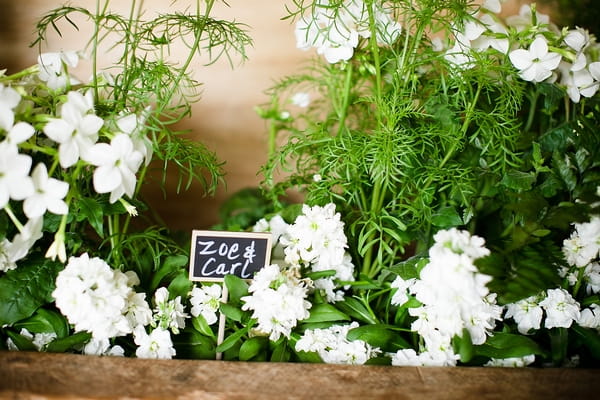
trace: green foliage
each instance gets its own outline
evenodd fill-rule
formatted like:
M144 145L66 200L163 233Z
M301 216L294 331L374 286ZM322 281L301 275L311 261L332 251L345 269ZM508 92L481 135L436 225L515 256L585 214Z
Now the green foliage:
M46 259L35 258L29 260L17 269L8 272L0 276L0 325L12 324L18 321L30 317L41 306L52 301L51 294L55 287L54 282L58 273L62 268L62 264Z

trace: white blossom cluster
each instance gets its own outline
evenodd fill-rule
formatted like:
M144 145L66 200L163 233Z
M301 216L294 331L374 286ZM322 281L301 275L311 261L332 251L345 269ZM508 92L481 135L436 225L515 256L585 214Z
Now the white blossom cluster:
M216 323L218 319L217 317L217 313L219 309L222 292L220 285L215 284L213 285L205 285L201 287L194 286L190 294L190 300L191 308L190 312L193 317L198 317L200 314L204 318L208 325L212 325Z
M303 205L302 212L280 237L280 241L284 248L285 261L288 265L307 268L312 272L335 271L335 274L329 277L314 280L314 287L324 292L328 302L339 301L343 299L343 291L339 290L336 281L349 282L354 280L354 266L351 258L347 251L347 240L344 230L344 224L341 220L340 214L335 212L335 204L330 203L322 207Z
M565 275L571 285L575 285L578 280L583 280L587 293L598 293L600 289L600 217L594 215L589 222L574 224L574 230L569 238L563 241L563 253L567 262L571 268L566 268L561 271L564 277Z
M568 291L562 288L550 289L539 295L529 297L507 305L506 310L505 318L513 318L517 325L518 331L522 334L529 334L533 330L540 329L542 320L545 314L544 327L548 329L558 327L569 328L573 322L579 321L581 313L579 304Z
M308 293L308 287L306 282L300 279L298 270L294 268L282 268L276 264L272 264L263 268L256 273L249 288L250 295L242 297L242 310L253 310L252 318L256 319L258 324L256 329L257 333L268 335L270 340L277 341L282 335L289 338L292 330L300 320L308 318L311 303L306 300Z
M70 257L66 266L57 276L55 289L52 294L57 307L74 328L75 332L85 331L91 333L92 337L84 346L82 350L83 354L106 355L123 355L125 350L118 346L111 346L111 339L121 336L132 334L137 347L136 356L140 358L171 358L176 354L171 337L171 331L175 334L185 327L185 320L188 316L185 312L179 296L169 301L169 291L163 287L156 290L154 298L154 313L146 299L146 293L136 293L133 288L139 281L136 274L130 271L124 273L111 267L103 260L97 257L90 258L86 253L78 257Z
M91 258L85 253L78 257L70 257L66 266L58 275L56 279L56 287L52 294L57 307L61 312L74 327L75 332L85 331L92 334L93 339L106 343L112 338L132 333L137 326L146 326L151 322L152 312L145 299L145 293L136 293L132 287L140 283L136 274L131 271L124 273L111 267L103 260L97 257Z
M485 1L476 18L465 23L464 28L456 34L454 45L446 51L446 60L462 68L472 68L475 60L472 52L484 51L490 48L507 55L523 80L536 83L541 82L557 83L564 87L573 102L578 103L582 97L593 97L600 86L600 46L589 32L582 28L561 31L550 23L549 17L536 11L531 5L523 5L518 15L507 17L503 22L497 15L500 11L500 1ZM512 29L528 35L526 48L521 44L510 45L508 31Z
M318 354L324 363L333 364L351 364L355 365L364 364L370 359L381 353L380 349L376 348L361 340L357 340L351 341L347 339L348 331L359 326L358 322L352 322L351 324L341 325L336 325L323 329L307 329L296 343L295 347L296 351L314 352Z
M43 351L46 349L47 345L57 338L56 333L52 332L47 332L31 333L27 328L22 328L19 333L22 337L26 338L30 341L37 351ZM10 337L7 340L7 346L8 350L13 351L18 351L19 349Z
M517 325L519 332L523 334L529 334L541 327L544 320L544 327L549 329L555 327L569 328L574 322L583 327L600 329L600 306L593 304L587 308L581 309L580 305L565 288L555 288L518 301L507 306L506 318L513 318ZM560 268L559 273L568 282L569 286L578 286L583 283L587 294L597 294L600 290L600 217L594 216L589 222L575 223L573 231L569 238L564 240L562 250L569 267Z
M434 236L434 244L429 251L429 262L421 271L418 279L406 281L399 277L392 283L392 287L397 289L391 304L402 305L408 300L408 294L412 295L422 304L418 307L413 307L408 309L410 315L416 318L411 325L411 330L419 334L423 341L423 350L419 353L411 349L401 350L391 356L393 365L455 365L459 356L454 353L451 341L454 336L462 336L465 328L469 333L473 344L482 344L495 327L495 321L501 318L502 308L496 304L495 293L490 293L486 285L492 277L479 273L474 263L475 260L490 253L484 246L484 239L453 228L437 232Z
M307 50L315 46L318 54L322 54L329 63L336 63L343 60L347 61L353 56L354 50L359 44L359 38L368 38L372 35L369 23L369 15L368 4L362 0L344 0L340 7L333 7L328 0L318 0L311 9L312 15L302 15L296 24L295 31L296 40L298 49ZM399 38L401 30L400 24L393 20L388 12L377 3L373 8L376 30L377 43L390 45Z
M131 214L136 212L122 197L133 196L137 180L136 174L143 160L149 162L152 155L151 143L143 132L144 118L126 112L115 120L104 120L95 114L94 103L91 91L72 90L64 93L76 80L68 74L68 67L76 67L79 56L74 52L46 53L39 56L37 82L44 82L51 94L62 101L58 106L55 114L40 114L35 117L41 121L40 130L45 136L43 145L57 149L57 161L63 169L76 168L76 164L93 167L93 187L98 194L108 193L111 204L120 199ZM37 231L33 234L24 228L31 225L38 226L38 220L48 212L66 217L69 210L68 195L70 184L52 176L55 167L41 162L34 166L32 157L21 150L31 146L27 143L37 130L27 121L20 121L21 115L28 115L31 106L15 88L0 84L0 208L6 209L20 234L11 241L4 239L0 245L0 271L15 269L16 262L23 257L41 236ZM60 230L56 233L54 243L49 247L46 256L54 259L58 257L63 263L67 259L64 243L65 232ZM10 209L10 201L21 202L24 214L29 222L22 224ZM100 129L107 129L110 142L100 142Z

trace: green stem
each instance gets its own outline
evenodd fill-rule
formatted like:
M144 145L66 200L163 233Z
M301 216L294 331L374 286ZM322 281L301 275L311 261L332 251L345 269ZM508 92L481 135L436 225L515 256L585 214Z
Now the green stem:
M382 89L381 64L380 60L379 47L377 43L377 29L375 21L374 1L370 0L368 4L369 21L371 33L369 43L369 48L372 54L375 73L374 94L375 98L377 129L381 130L383 122L382 111L383 98ZM385 187L380 180L375 180L368 214L369 218L379 213L383 205L386 193ZM362 272L370 277L374 277L382 267L374 262L374 246L370 244L363 259ZM365 243L371 243L373 236L377 234L375 231Z
M14 214L9 204L7 204L4 208L5 211L15 226L19 231L20 232L22 232L24 227L18 219Z
M345 125L350 98L350 93L352 85L353 66L352 63L345 64L346 72L343 91L342 94L342 104L340 110L338 111L338 115L339 123L337 133L339 135L341 134Z

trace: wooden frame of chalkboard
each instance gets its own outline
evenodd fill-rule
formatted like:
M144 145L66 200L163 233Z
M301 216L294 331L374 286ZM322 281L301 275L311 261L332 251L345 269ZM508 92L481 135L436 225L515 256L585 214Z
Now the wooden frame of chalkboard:
M252 279L254 273L267 265L270 261L272 243L272 234L267 232L236 232L226 231L192 230L192 237L190 257L189 279L193 281L205 281L222 282L225 275L231 274L247 280Z

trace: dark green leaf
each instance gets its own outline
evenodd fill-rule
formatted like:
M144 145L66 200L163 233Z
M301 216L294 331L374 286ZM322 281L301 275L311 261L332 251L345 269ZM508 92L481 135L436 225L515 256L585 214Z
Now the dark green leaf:
M544 352L536 342L531 338L526 336L501 332L496 332L493 336L489 337L485 343L481 345L473 346L474 351L474 355L479 355L492 358L497 358L501 359L505 358L520 357L533 354L540 355L544 354Z
M22 319L29 317L34 313L36 309L42 305L53 301L51 294L55 287L55 280L58 272L64 268L63 264L47 259L35 259L22 264L16 269L7 272L4 276L0 277L0 325L8 324L12 324Z
M200 314L196 317L192 317L192 324L195 329L200 333L206 336L211 337L215 337L214 333L204 317Z
M14 324L15 329L20 329L24 328L33 333L55 333L59 339L60 338L67 336L69 332L68 322L63 315L55 311L43 308L39 308L32 317Z
M511 171L504 176L500 183L506 187L510 189L514 190L518 192L530 190L532 186L535 182L536 178L535 174L528 172L515 171Z
M77 201L76 206L78 207L79 211L76 218L80 221L87 219L91 227L95 230L98 235L102 238L104 237L103 226L103 211L97 200L90 198L81 197Z
M355 298L351 297L347 297L342 301L336 303L337 308L342 312L354 319L370 324L375 324L379 322L373 317L369 311L362 302Z
M261 352L265 350L268 346L268 339L265 337L252 337L241 344L239 351L239 359L242 361L247 361L251 359Z
M152 280L150 284L150 291L155 291L166 278L172 277L182 272L183 268L188 262L188 257L184 255L175 255L173 256L168 256L164 261L157 271L152 275Z
M368 343L372 346L388 350L395 350L401 348L406 348L410 346L395 330L396 327L382 324L374 324L372 325L366 325L351 329L348 333L347 338L349 340L362 340Z
M61 353L69 351L74 349L84 344L89 341L92 337L90 333L86 332L79 332L69 336L65 337L56 339L47 346L46 351L49 352Z
M229 304L225 303L221 303L220 306L220 311L229 319L233 320L237 322L241 322L245 313L244 311L243 311L239 308Z
M179 296L183 299L187 298L188 293L191 291L192 286L192 282L189 280L187 272L183 271L172 280L168 287L169 295L170 299L173 299Z
M14 332L10 330L7 330L7 334L17 348L22 351L37 351L37 349L30 339L18 333Z
M461 217L454 207L449 206L442 208L432 215L431 220L432 225L441 228L448 228L458 226L464 223L463 222Z
M327 303L321 303L313 306L310 310L310 314L308 318L302 321L302 323L313 323L335 321L345 321L350 320L350 317L332 305Z
M176 352L178 358L203 359L215 359L216 357L215 346L216 348L215 340L196 331L187 329L178 335L174 336L173 341Z
M228 303L233 304L239 304L241 297L248 296L248 283L242 279L234 275L226 275L224 278L224 282L227 288L228 292Z
M600 360L600 336L597 330L590 329L581 327L575 323L572 327L575 333L581 337L582 341L585 346L589 351L590 355L596 360Z
M240 341L243 336L246 335L252 325L248 324L243 328L236 331L225 339L219 346L217 346L216 352L224 352L231 348L239 341Z

